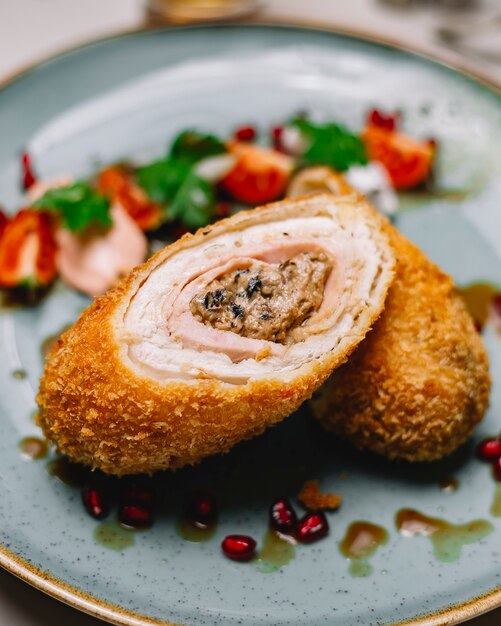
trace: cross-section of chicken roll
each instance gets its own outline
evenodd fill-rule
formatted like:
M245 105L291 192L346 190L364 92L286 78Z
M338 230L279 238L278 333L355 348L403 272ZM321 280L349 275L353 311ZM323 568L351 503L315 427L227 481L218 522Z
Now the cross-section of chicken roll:
M292 201L285 201L239 214L187 236L163 250L132 272L119 286L96 300L54 347L47 362L38 397L41 424L48 438L71 458L113 474L147 472L194 463L209 455L229 450L235 443L258 434L297 409L350 353L363 338L381 312L393 275L394 255L384 230L384 220L356 194L338 199L328 194Z

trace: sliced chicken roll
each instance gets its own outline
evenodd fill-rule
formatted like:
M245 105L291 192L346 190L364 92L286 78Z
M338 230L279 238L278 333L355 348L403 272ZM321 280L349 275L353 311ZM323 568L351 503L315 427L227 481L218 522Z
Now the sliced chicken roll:
M179 467L228 450L237 442L258 434L297 409L350 353L363 338L381 312L393 274L394 258L384 227L384 220L356 194L338 199L328 194L292 201L284 201L240 214L187 236L163 250L130 274L121 285L97 300L87 309L72 329L65 333L49 355L38 398L41 424L49 438L70 458L118 475Z

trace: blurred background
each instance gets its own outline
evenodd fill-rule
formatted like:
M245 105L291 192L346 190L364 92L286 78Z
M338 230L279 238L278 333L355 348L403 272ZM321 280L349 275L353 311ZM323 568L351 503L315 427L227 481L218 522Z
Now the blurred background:
M291 22L366 32L401 44L444 56L452 60L460 58L467 65L471 64L485 73L501 79L501 0L349 0L185 0L0 0L0 79L33 62L42 57L79 43L114 32L159 23L186 23L214 19L235 19L253 21Z
M231 20L302 24L366 34L434 55L480 74L501 85L501 0L104 0L0 0L0 83L41 59L62 50L112 33L164 24L174 27L178 24L194 23L213 20ZM101 622L56 602L0 570L0 625L19 626L43 626L65 624L76 626L96 626ZM472 626L492 626L501 624L501 609L471 621Z

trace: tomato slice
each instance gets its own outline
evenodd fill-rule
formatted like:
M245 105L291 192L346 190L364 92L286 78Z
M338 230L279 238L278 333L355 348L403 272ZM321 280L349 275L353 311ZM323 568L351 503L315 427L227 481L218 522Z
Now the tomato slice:
M275 200L284 194L294 165L293 159L270 148L266 148L243 142L229 142L228 148L231 153L237 157L236 164L221 181L221 185L235 200L248 204L261 204Z
M101 171L98 177L97 185L99 191L113 202L120 204L143 231L155 230L161 224L162 212L161 207L157 204L151 201L143 190L134 180L132 176L124 167L116 166L110 166Z
M48 285L55 277L57 272L56 263L57 244L55 240L52 219L50 214L30 209L23 209L5 226L0 243L0 286L10 288L25 285L34 287Z
M362 133L362 137L370 160L379 161L386 169L395 188L400 189L409 189L414 188L423 183L430 175L436 150L433 142L416 140L402 133L379 126L371 125L366 127Z

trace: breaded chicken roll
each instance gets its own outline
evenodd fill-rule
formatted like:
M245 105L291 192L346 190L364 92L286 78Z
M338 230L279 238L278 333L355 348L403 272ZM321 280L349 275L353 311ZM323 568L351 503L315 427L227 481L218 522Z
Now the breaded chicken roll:
M55 346L49 356L39 391L40 423L49 439L72 459L117 475L152 471L195 463L208 455L224 452L241 440L252 437L296 410L349 354L363 338L381 312L393 276L394 258L384 227L384 220L356 194L337 199L327 194L312 198L284 201L240 214L187 236L163 250L132 272L118 287L96 300Z
M474 427L482 418L487 408L490 385L487 354L481 338L451 279L425 257L423 253L389 225L387 229L397 259L395 279L389 291L384 311L372 330L351 357L348 363L339 368L315 395L311 403L314 413L324 427L341 435L356 445L392 459L399 458L411 461L433 461L451 453L470 436Z

